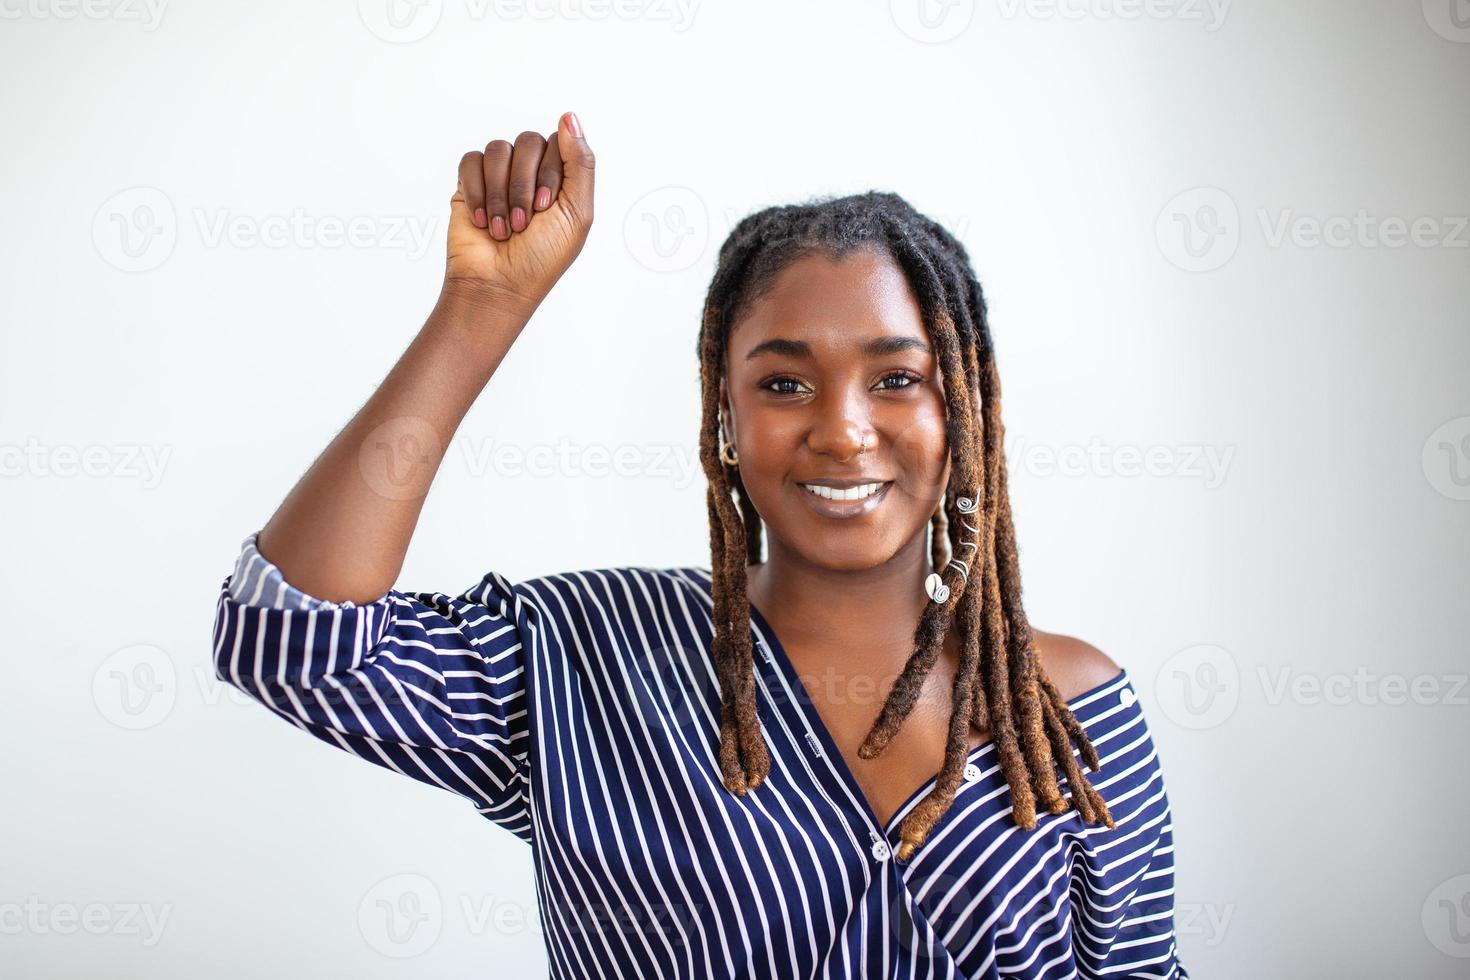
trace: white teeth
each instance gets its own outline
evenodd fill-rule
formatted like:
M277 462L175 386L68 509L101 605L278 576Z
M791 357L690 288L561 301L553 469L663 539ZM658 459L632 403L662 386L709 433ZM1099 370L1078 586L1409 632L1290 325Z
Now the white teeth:
M805 489L813 494L826 499L841 501L861 499L873 495L883 488L884 483L872 483L845 489L840 489L823 486L802 484Z

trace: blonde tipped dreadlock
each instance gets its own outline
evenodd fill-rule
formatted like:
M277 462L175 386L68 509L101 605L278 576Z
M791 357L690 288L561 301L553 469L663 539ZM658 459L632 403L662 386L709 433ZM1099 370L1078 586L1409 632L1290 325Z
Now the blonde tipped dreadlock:
M1115 826L1103 799L1084 775L1073 753L1073 743L1092 772L1100 770L1099 758L1082 726L1038 662L1033 636L1021 602L1021 584L1004 456L999 381L982 292L962 244L895 194L872 192L762 210L740 221L723 244L705 303L698 345L702 387L701 461L707 476L714 622L713 655L722 695L718 762L726 789L742 795L769 775L770 762L757 717L745 566L762 561L761 522L740 480L738 468L720 458L719 392L730 331L742 312L795 259L815 253L838 259L861 247L886 251L902 268L916 296L943 372L951 464L947 490L932 519L931 562L942 578L941 601L927 603L914 633L915 647L858 752L863 759L881 754L917 704L927 675L939 657L951 621L958 632L960 653L944 760L931 791L904 817L897 857L906 861L948 809L963 778L970 724L990 730L1011 795L1014 822L1023 829L1035 828L1038 804L1057 815L1074 806L1086 823ZM1058 784L1058 766L1072 791L1070 801Z

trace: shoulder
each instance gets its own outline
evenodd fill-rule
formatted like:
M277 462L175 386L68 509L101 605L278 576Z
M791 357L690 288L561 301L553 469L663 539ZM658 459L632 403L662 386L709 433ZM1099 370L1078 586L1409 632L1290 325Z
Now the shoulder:
M625 565L577 569L511 579L492 571L482 578L481 589L488 583L495 583L503 593L546 610L564 609L569 604L593 603L611 608L640 610L667 602L673 594L690 590L697 592L708 588L709 572L695 567L658 567L642 565Z
M1091 644L1072 636L1045 632L1033 627L1033 634L1040 663L1043 670L1056 686L1063 698L1069 701L1084 693L1107 684L1118 676L1122 668L1107 655Z

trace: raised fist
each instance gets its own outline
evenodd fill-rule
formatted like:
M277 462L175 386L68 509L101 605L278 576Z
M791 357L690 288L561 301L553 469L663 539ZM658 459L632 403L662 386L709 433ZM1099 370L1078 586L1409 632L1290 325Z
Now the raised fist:
M548 139L533 131L522 132L513 142L493 140L482 150L468 151L460 161L458 186L452 198L447 247L446 287L468 291L490 302L531 314L580 252L593 220L594 157L574 112L561 115L557 130Z

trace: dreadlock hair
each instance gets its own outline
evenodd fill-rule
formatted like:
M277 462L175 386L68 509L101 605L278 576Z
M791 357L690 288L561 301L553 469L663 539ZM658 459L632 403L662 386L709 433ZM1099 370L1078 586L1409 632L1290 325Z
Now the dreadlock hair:
M1085 823L1115 826L1104 800L1084 776L1072 751L1073 742L1094 774L1101 762L1084 729L1038 662L1033 635L1021 603L1021 583L1004 456L999 382L982 291L965 249L954 237L895 193L870 192L763 209L740 220L723 244L705 302L698 342L702 389L701 461L708 480L714 633L713 656L722 696L718 761L725 787L740 796L759 785L771 768L757 716L745 566L762 561L762 522L743 486L737 465L723 461L719 393L730 332L747 306L771 286L780 272L796 259L818 253L835 261L862 247L883 251L900 265L918 301L944 376L950 468L947 489L931 520L930 558L939 580L915 630L914 648L858 752L864 760L880 755L913 710L953 619L961 648L944 760L931 791L904 817L897 857L906 861L948 809L963 778L970 723L991 731L1011 794L1013 821L1023 829L1035 828L1038 802L1054 815L1075 806ZM1072 790L1069 800L1058 787L1058 764Z

